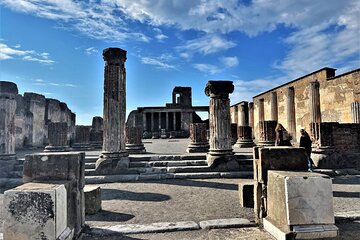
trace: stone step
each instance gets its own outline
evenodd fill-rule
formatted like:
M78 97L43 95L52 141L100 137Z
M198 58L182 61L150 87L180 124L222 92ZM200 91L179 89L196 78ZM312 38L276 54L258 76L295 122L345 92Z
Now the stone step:
M85 163L95 163L99 157L97 156L85 156Z
M95 167L96 163L94 162L85 162L85 169L95 169Z
M246 154L243 153L241 154L235 154L235 156L238 160L243 159L253 159L253 154L244 153Z
M170 161L189 160L206 160L206 156L205 153L200 155L199 154L183 155L166 155L140 156L131 156L129 157L130 161L134 162L139 161Z
M16 164L14 167L14 171L17 171L22 172L23 170L23 164Z
M140 161L130 162L130 168L145 167L166 167L185 166L207 166L207 161L205 160L180 160L176 161Z

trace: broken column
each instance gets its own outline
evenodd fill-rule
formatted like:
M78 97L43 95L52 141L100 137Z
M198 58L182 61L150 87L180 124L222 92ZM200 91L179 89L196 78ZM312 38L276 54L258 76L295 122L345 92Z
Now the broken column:
M252 129L249 125L249 113L248 102L241 102L238 108L239 116L239 125L237 128L237 141L235 145L235 147L244 148L249 147L253 147L254 145L253 139L252 136Z
M294 87L290 87L288 88L287 97L287 123L288 129L287 129L289 133L292 137L293 141L296 141L296 128L295 109L295 92Z
M48 137L49 145L45 147L45 152L53 152L64 151L68 151L69 149L67 138L68 128L67 123L63 122L51 123L51 121L48 125Z
M15 121L16 101L16 97L18 93L18 89L16 84L11 82L0 81L0 177L8 177L13 169L16 163L15 146L16 141L15 138Z
M209 81L206 86L205 90L205 94L210 97L209 110L209 119L210 137L209 142L210 148L207 154L207 158L208 166L215 167L224 166L231 162L232 162L234 153L233 152L231 142L231 132L230 105L229 94L233 92L234 88L232 81Z
M206 137L207 128L206 123L191 123L190 126L190 142L188 146L186 151L189 153L198 152L207 152L209 149L209 143Z
M90 143L91 147L96 148L102 148L103 140L103 120L101 117L97 116L98 117L93 117L92 122L92 124L90 132Z
M233 146L236 142L238 137L238 133L237 128L238 130L238 124L236 123L231 123L231 143Z
M89 150L91 149L90 142L90 126L77 125L75 129L75 140L73 145L72 146L73 149L78 150Z
M261 146L271 146L275 145L275 141L276 137L275 129L277 124L277 121L261 121L263 122L259 122L259 140L258 145Z
M360 124L360 102L353 102L351 105L352 121L354 123Z
M132 110L134 111L131 111L126 122L126 151L129 153L135 154L144 153L146 152L144 145L142 142L142 131L143 133L142 115L136 110Z
M125 50L118 48L108 48L103 50L103 57L105 61L104 78L104 114L103 119L104 123L103 148L100 156L96 163L96 172L110 173L119 170L128 168L129 162L128 153L125 148L125 131L126 109L126 72L125 68L126 54Z

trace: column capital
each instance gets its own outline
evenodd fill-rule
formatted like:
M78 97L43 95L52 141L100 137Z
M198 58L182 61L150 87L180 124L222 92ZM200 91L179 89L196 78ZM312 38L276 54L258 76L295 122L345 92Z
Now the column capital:
M210 96L212 98L228 98L228 95L234 91L234 86L232 81L208 81L208 82L205 88L205 92L206 96Z
M127 58L126 57L127 51L124 50L119 48L107 48L103 50L103 58L107 63L108 64L115 65L120 64L125 62Z

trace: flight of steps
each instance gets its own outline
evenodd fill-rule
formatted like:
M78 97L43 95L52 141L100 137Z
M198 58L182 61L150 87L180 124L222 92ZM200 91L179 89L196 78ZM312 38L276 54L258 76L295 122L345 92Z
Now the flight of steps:
M207 166L206 155L202 154L174 155L129 155L130 160L129 169L118 175L111 175L101 176L96 174L95 169L95 163L99 156L86 156L85 161L85 168L86 182L89 183L112 182L133 181L165 179L171 179L175 178L179 179L188 178L249 178L253 177L253 157L251 153L236 153L235 155L241 167L236 171L219 172ZM11 174L13 178L22 178L23 165L24 159L18 159L18 163L16 165L14 170Z

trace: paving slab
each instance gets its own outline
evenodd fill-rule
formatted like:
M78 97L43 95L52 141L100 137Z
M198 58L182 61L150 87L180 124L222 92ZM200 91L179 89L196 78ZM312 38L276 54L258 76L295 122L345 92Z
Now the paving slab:
M238 227L252 227L257 225L253 222L251 222L247 219L241 218L231 218L229 219L218 219L201 221L199 222L199 226L203 229L223 228Z

